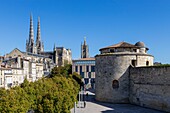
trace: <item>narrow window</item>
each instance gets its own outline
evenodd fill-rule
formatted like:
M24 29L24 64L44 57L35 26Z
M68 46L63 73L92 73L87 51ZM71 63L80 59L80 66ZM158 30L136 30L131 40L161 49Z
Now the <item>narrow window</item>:
M91 72L88 73L88 78L91 78Z
M80 66L80 74L82 71L82 66Z
M149 61L146 61L146 66L149 66Z
M113 89L115 89L119 88L119 81L118 80L114 80L113 79L112 84Z
M91 66L91 72L95 72L95 66Z
M89 72L89 66L86 66L86 72Z
M78 66L75 66L75 71L78 72Z

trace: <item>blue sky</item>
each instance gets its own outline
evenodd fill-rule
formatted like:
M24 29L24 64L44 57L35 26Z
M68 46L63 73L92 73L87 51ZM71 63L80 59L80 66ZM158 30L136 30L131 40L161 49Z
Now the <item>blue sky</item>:
M147 52L155 57L155 61L165 63L170 63L170 53L169 49L170 43L170 0L1 0L0 3L0 55L5 55L3 54L8 53L15 48L19 48L20 50L25 51L25 47L26 39L28 39L29 33L29 26L30 12L33 16L34 32L34 38L36 38L37 22L39 16L40 16L41 26L41 37L44 42L45 50L49 51L53 49L54 43L56 43L56 46L63 46L72 50L72 55L73 59L80 58L80 46L83 41L85 36L89 46L90 56L94 56L99 53L99 49L103 47L118 43L122 41L128 42L134 44L139 41L143 41L150 50Z

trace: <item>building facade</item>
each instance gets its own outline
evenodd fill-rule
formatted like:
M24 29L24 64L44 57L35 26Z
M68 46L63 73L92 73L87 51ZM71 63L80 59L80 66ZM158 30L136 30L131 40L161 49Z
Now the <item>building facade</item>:
M96 100L107 102L118 103L129 103L129 75L130 71L129 70L129 66L135 67L146 66L152 66L154 57L151 55L147 54L148 49L143 42L137 42L135 45L124 42L122 42L117 44L103 48L100 49L100 54L95 56L96 60L96 83Z
M44 63L39 62L35 62L30 60L19 57L14 57L16 58L9 58L4 60L0 65L0 83L0 87L6 88L6 89L17 86L24 82L24 79L26 79L31 82L33 82L43 77L44 75L44 69L43 65Z
M82 59L74 60L73 59L72 67L72 71L75 72L76 72L81 75L82 79L82 80L86 86L87 90L89 88L93 88L94 90L95 86L95 58L80 58Z
M83 83L84 83L86 88L88 89L89 88L93 88L94 90L95 86L95 58L93 57L89 57L89 52L88 45L86 43L86 39L84 39L84 43L82 44L81 45L81 58L76 60L73 60L72 63L72 72L76 72L81 75Z

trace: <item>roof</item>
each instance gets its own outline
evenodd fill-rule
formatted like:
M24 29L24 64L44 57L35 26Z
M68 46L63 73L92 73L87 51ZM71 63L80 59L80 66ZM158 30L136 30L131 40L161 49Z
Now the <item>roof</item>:
M144 43L139 41L139 42L136 43L135 46L145 47L145 44Z
M139 41L140 42L138 42L134 45L142 48L146 48L148 50L150 49L144 46L146 45L144 43Z
M139 48L139 47L129 43L125 42L121 42L117 44L116 44L106 47L100 49L100 51L104 49L115 48Z

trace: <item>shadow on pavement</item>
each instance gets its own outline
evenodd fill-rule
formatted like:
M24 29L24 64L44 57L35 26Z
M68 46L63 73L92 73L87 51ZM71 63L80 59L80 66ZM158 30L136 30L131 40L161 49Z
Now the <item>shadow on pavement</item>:
M84 95L84 99L86 102L90 102L103 106L110 108L111 110L102 111L102 113L166 113L161 111L160 111L147 108L144 108L136 105L126 104L116 104L108 103L100 102L95 100L95 94L91 92L90 91L89 89Z

